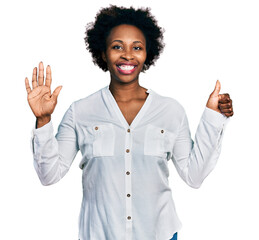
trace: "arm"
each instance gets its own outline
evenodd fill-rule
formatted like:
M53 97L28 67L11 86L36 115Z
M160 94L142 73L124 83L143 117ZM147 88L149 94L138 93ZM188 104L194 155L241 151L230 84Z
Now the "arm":
M220 154L222 140L225 127L228 117L234 116L233 115L232 99L231 101L229 94L219 94L220 90L220 83L218 80L214 89L209 98L204 112L197 129L194 142L191 138L187 118L185 112L179 129L177 138L173 150L172 159L177 170L182 179L191 187L198 188L206 177L213 169L215 166Z
M73 103L67 111L64 116L58 128L57 136L54 136L53 131L53 126L51 121L39 128L34 128L33 131L32 143L33 149L34 166L40 180L43 185L50 185L55 183L59 181L68 171L79 149L77 142L77 138L75 129L74 116Z
M51 95L51 87L52 79L50 66L47 67L46 72L45 85L44 82L44 67L42 62L39 63L39 74L37 77L37 68L33 68L32 83L32 90L26 77L25 84L28 102L31 109L36 118L36 125L33 131L33 137L32 141L34 162L34 166L43 185L47 185L52 184L58 181L66 174L78 150L75 129L73 106L72 104L63 118L55 138L53 134L53 128L51 120L51 115L53 112L57 103L57 98L61 90L62 86L57 87Z
M179 129L178 134L173 150L172 159L177 170L182 179L190 186L194 188L198 188L209 173L212 171L216 164L220 154L222 139L224 131L225 126L228 118L219 113L206 107L202 116L195 135L195 142L191 138L187 118L185 112L184 114L181 125Z

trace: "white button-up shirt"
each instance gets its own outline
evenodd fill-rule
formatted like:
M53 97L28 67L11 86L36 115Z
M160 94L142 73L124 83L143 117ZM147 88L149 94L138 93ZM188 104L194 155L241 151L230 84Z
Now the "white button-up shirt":
M168 179L169 174L168 161L172 160L181 178L191 187L198 188L214 167L219 156L224 127L227 117L209 108L205 108L195 136L195 142L191 138L187 118L183 107L173 98L161 96L151 89L147 90L148 96L133 122L129 126L108 87L107 86L83 99L73 102L65 114L59 126L56 136L53 135L53 126L51 121L39 129L33 129L33 137L32 141L34 162L35 169L43 185L53 184L60 180L68 171L78 151L82 152L82 159L79 166L82 170L83 194L79 226L79 240L168 240L180 229L181 224L176 212Z

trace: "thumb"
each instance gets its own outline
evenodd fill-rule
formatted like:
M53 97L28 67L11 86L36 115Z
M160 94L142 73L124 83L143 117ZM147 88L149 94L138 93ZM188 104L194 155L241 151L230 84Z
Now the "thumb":
M218 96L221 89L221 85L219 81L220 80L217 80L214 91L211 93L212 98L213 97L217 97Z
M56 101L57 99L57 98L62 88L62 86L59 86L53 91L52 96Z

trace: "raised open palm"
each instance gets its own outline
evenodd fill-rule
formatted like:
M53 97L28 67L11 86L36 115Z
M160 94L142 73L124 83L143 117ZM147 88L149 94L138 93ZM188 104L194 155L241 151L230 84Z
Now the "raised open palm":
M29 81L27 77L25 79L25 84L28 95L27 94L27 99L31 109L36 117L37 118L44 118L50 116L53 112L57 103L57 98L59 94L62 87L63 86L58 86L53 92L51 95L51 83L52 81L51 70L50 66L47 66L46 71L45 86L44 83L44 67L42 62L40 62L39 65L39 69L38 80L37 77L37 68L36 66L33 70L32 81L32 90L29 84Z

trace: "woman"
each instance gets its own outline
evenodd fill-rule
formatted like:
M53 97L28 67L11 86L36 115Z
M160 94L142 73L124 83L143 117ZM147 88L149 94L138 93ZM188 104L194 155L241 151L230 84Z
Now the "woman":
M102 70L110 72L110 84L87 97L71 104L59 125L58 132L54 138L51 116L56 105L61 86L57 87L52 94L50 89L51 83L51 67L47 66L45 84L43 63L39 63L39 72L37 80L37 67L33 71L31 90L27 77L25 80L29 104L37 120L33 138L33 146L34 166L43 185L53 184L60 180L68 171L78 151L82 152L82 160L79 167L82 168L83 196L80 216L79 239L84 240L95 240L148 239L161 240L176 239L181 224L176 213L168 180L169 169L167 161L172 159L181 178L191 187L198 188L214 167L219 156L224 127L227 118L233 115L232 102L228 94L219 94L220 88L219 80L209 98L197 130L194 143L191 139L186 115L182 106L172 98L161 96L150 89L145 88L139 85L139 74L149 68L158 58L164 46L162 42L163 36L162 30L148 9L119 8L114 5L101 10L97 15L95 22L88 25L85 39L88 49L92 54L94 63L98 65Z

